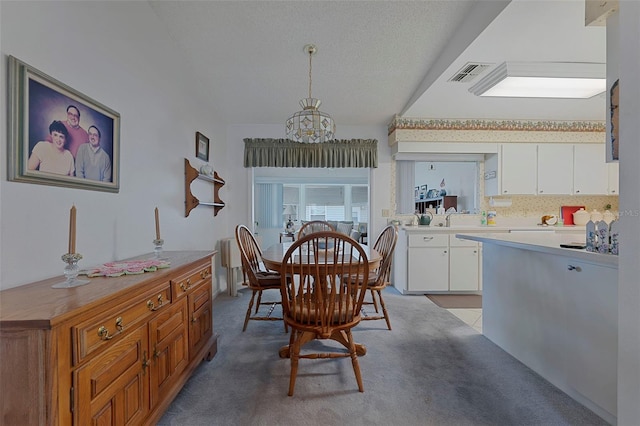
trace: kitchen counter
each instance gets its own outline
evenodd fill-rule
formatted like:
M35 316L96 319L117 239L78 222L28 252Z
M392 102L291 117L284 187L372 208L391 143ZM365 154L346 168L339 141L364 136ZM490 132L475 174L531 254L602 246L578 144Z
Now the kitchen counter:
M618 271L618 256L558 247L562 243L584 241L584 234L576 235L556 233L521 232L517 233L457 233L456 238L482 243L483 335L570 396L596 413L611 424L616 424L617 407Z
M514 231L531 231L542 232L569 233L573 234L585 232L585 226L559 226L527 225L502 226L462 225L453 225L449 227L443 226L433 226L417 225L413 226L407 225L402 226L401 229L408 233L421 233L425 232L434 233L459 233L463 232L472 233L508 233Z
M469 230L461 231L456 233L457 238L470 240L485 243L490 243L508 247L544 253L569 257L593 264L617 268L618 264L618 256L598 253L588 252L584 249L577 249L561 248L559 244L573 243L571 242L585 243L585 237L584 230L581 234L561 233L549 233L529 232L507 233L488 233L484 234L474 233L468 233Z

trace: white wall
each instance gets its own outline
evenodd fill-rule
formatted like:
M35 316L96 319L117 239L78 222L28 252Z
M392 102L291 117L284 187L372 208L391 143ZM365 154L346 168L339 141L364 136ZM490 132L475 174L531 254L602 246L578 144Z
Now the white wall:
M640 251L640 179L640 119L640 83L638 79L640 72L640 1L619 1L619 54L615 57L619 60L620 92L619 116L620 124L620 197L621 229L618 290L619 310L618 377L618 426L637 425L640 418L640 341L640 287L639 283L640 269L638 258ZM617 15L607 20L607 32L608 38L610 21L618 19Z
M2 55L1 77L2 97L0 104L1 151L6 154L6 101L7 55L12 55L121 114L121 134L120 190L119 194L12 182L7 181L5 154L0 164L0 288L4 289L61 274L64 266L60 256L67 251L69 210L73 203L77 208L77 249L84 257L80 264L85 267L151 252L154 235L154 206L159 207L162 234L166 250L213 250L228 219L225 209L214 219L212 209L205 207L195 208L188 218L184 218L184 176L183 157L195 162L195 132L199 131L211 138L213 166L225 178L228 170L223 126L217 125L215 109L209 101L200 97L199 85L190 75L184 60L146 2L4 2L0 3L1 16L0 43ZM224 198L226 186L220 193Z

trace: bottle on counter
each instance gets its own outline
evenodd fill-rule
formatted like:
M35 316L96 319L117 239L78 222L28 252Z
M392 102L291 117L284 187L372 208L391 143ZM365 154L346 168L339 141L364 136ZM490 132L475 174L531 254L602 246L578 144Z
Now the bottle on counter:
M496 224L496 215L497 215L496 211L488 211L487 214L487 225L490 226L495 226Z
M483 210L481 213L481 219L480 223L482 227L483 226L487 225L487 218L486 211Z

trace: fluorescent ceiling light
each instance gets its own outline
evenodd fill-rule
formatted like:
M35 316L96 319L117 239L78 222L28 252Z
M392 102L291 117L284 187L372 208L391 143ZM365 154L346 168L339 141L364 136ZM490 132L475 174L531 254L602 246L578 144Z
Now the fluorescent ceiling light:
M470 92L478 96L501 97L563 98L589 98L606 91L606 64L596 63L529 62L528 62L503 62L469 89Z

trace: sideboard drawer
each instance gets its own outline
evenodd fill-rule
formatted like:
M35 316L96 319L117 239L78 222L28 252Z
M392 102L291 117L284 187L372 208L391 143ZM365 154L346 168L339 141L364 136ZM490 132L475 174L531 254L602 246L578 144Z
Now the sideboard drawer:
M167 284L116 308L85 321L72 328L72 333L74 341L74 352L73 357L74 365L81 363L85 358L109 344L111 340L127 333L131 327L154 312L170 305L171 301L171 295L170 286Z
M190 289L194 288L204 282L210 280L211 276L211 265L207 264L193 269L186 274L180 276L175 279L171 280L171 284L173 300L177 300L187 294Z

